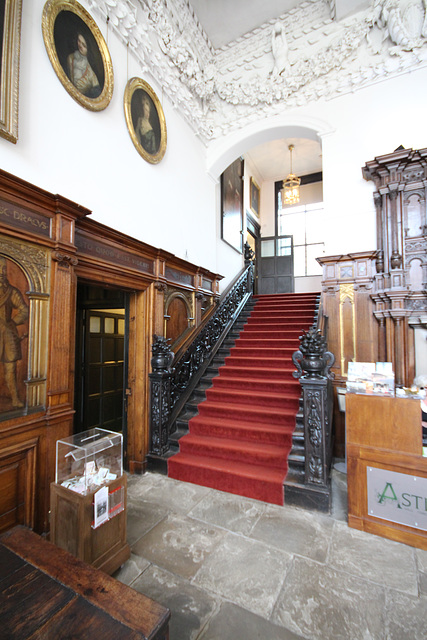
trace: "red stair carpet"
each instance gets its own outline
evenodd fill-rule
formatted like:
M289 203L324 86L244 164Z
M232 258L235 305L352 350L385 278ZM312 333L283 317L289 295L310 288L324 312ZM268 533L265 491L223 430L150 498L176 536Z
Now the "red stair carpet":
M300 347L299 336L313 324L318 294L283 294L254 296L256 304L238 339L206 394L206 400L198 405L198 415L189 420L189 432L179 440L179 452L168 460L168 476L180 480L283 506L283 483L287 473L287 458L290 451L301 389L299 381L291 376L295 368L292 362L292 354Z

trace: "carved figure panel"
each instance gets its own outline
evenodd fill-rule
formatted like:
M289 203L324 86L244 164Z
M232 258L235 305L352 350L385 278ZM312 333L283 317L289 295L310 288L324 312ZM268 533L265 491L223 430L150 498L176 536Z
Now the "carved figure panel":
M26 293L29 289L27 278L21 269L12 261L0 255L0 360L1 364L0 377L0 414L24 407L26 403L26 387L25 382L27 378L28 361L29 309L29 300Z
M9 418L11 411L25 413L27 409L44 406L46 401L46 383L48 351L47 347L49 316L49 251L22 241L0 237L0 367L0 420Z

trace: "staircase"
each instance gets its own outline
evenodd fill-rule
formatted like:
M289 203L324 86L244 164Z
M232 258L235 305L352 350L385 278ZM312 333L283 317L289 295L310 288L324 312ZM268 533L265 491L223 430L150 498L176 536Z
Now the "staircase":
M287 471L287 458L292 445L292 439L301 390L299 382L293 378L292 354L299 348L299 336L313 324L319 295L315 294L290 294L254 296L255 305L244 327L212 382L212 386L205 390L206 399L198 404L198 414L191 418L188 424L189 432L179 438L179 452L168 460L168 475L173 478L276 504L283 505L283 484Z

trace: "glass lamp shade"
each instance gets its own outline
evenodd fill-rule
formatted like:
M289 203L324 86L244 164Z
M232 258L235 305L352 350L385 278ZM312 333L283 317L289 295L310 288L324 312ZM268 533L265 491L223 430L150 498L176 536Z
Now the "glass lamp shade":
M296 175L291 173L287 177L283 182L282 195L282 203L285 205L289 205L298 203L300 198L299 188L300 186L300 179Z

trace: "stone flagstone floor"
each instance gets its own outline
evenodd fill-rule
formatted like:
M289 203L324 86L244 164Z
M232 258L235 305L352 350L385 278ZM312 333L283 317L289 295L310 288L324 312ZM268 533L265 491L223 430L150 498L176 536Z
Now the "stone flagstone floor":
M115 574L116 578L171 609L170 640L427 640L427 552L349 528L346 511L346 475L333 470L333 508L330 517L291 507L280 507L177 481L153 473L128 477L128 539L132 552L130 560Z

